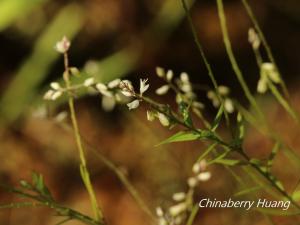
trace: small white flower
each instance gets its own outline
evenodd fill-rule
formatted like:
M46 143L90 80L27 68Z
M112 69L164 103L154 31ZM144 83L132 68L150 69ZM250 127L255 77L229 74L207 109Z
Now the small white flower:
M225 110L229 113L233 113L234 111L234 106L232 100L228 98L227 97L224 101L224 106Z
M199 162L200 166L200 170L202 171L206 169L207 165L207 163L205 159L204 159Z
M174 217L175 217L180 214L184 212L186 209L187 211L187 204L185 202L181 202L183 203L180 203L170 207L169 210L170 215Z
M149 84L146 84L148 80L149 79L143 79L145 80L141 79L140 80L140 93L142 96L144 92L149 88Z
M103 107L104 111L109 112L113 110L116 104L116 102L114 98L112 97L111 97L104 95L102 98L102 109Z
M186 72L182 72L180 75L180 80L184 83L189 83L189 77L187 73Z
M157 115L160 122L163 126L169 126L170 124L170 122L167 116L162 113L158 113L158 115Z
M206 181L210 179L211 177L211 173L209 172L200 172L202 173L198 174L197 179L200 181Z
M65 53L69 50L71 44L67 37L65 36L64 36L61 41L57 42L55 46L55 50L60 53L64 54Z
M89 78L84 81L84 85L85 87L89 87L93 85L95 83L95 79L92 77L90 78Z
M174 75L173 71L172 70L168 70L166 76L167 81L171 81Z
M55 91L51 97L51 101L52 99L53 101L59 98L62 94L62 92L60 91Z
M163 211L161 207L156 207L156 214L158 217L162 217L164 215Z
M52 100L52 97L55 91L51 90L49 90L44 94L43 98L46 100Z
M161 78L165 76L165 72L163 68L159 67L156 67L156 75L157 73L158 77L162 77Z
M147 110L147 120L150 121L154 121L155 119L155 114L156 116L155 112Z
M51 88L55 90L59 90L61 87L59 83L57 82L51 82L50 85Z
M198 174L200 172L201 168L200 162L196 162L193 166L192 169L193 173Z
M127 105L130 111L131 110L137 108L139 105L139 100L135 100L131 102L127 104Z
M120 79L115 79L111 81L110 81L107 86L112 89L113 88L114 88L118 87L121 81Z
M170 87L169 85L164 85L162 86L155 91L157 95L163 95L167 93Z
M122 94L128 97L132 97L133 96L135 92L134 93L134 89L130 81L128 80L122 80L119 85Z
M186 93L190 93L192 91L192 87L190 83L183 83L181 87L181 90Z
M193 188L197 185L198 181L195 177L192 177L188 178L187 182L190 188Z
M54 117L55 122L60 123L62 122L67 118L68 114L66 111L63 111L59 113L55 116L55 119Z
M257 87L257 92L262 94L266 92L268 88L267 83L268 82L266 78L261 77L258 82Z
M264 63L261 65L261 69L262 77L265 73L266 75L269 79L275 83L280 83L280 76L274 64L272 63L270 63L266 62L268 63Z
M186 197L186 193L182 192L180 192L173 194L173 196L172 197L174 201L181 201L185 199Z
M248 40L251 45L252 45L253 49L258 49L260 45L260 40L256 32L253 28L250 28L248 32Z
M221 85L219 87L218 85L218 90L220 95L225 96L229 94L230 90L227 86Z

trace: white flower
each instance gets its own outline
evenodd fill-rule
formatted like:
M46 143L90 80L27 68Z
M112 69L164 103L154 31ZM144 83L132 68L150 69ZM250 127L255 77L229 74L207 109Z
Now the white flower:
M162 113L158 113L158 115L157 115L160 122L163 126L169 126L170 124L170 122L166 115L165 115Z
M55 82L51 82L50 85L51 88L55 90L59 90L61 87L59 83Z
M174 201L181 201L185 199L186 197L186 193L182 192L180 192L173 194L173 196L172 197Z
M134 89L130 81L128 80L122 80L119 85L120 89L121 89L121 93L126 96L129 97L133 96L135 92L134 93Z
M186 209L187 211L187 204L185 202L181 202L183 203L180 203L170 207L169 210L170 215L174 217L175 217L180 214L184 212Z
M64 54L65 53L69 50L71 44L67 37L65 36L64 36L61 41L57 42L55 46L55 50L60 53Z
M121 81L120 79L115 79L111 81L110 81L107 86L109 87L107 88L112 88L110 89L118 87Z
M156 214L158 217L162 217L164 215L163 211L161 207L156 207Z
M109 97L113 97L113 96L112 92L107 89L107 86L102 83L97 83L96 85L96 89L104 96Z
M156 67L156 75L157 73L158 77L162 77L161 78L165 76L165 72L163 68L159 67Z
M248 32L248 40L251 45L252 45L253 49L258 49L260 45L260 41L261 42L256 32L253 28L250 28Z
M218 85L218 90L220 95L225 96L229 94L230 90L227 86L221 85L219 87Z
M141 79L140 80L140 93L142 96L144 92L149 88L149 84L146 84L148 80L149 79L143 79L145 80Z
M95 83L95 79L92 77L87 79L84 81L84 86L88 87L93 85Z
M180 80L184 83L189 83L189 77L187 73L186 72L182 72L180 75Z
M166 219L162 217L160 217L158 221L158 225L168 225L168 223Z
M210 179L211 177L211 173L209 172L200 172L202 173L198 174L197 179L200 181L206 181Z
M197 185L198 181L195 177L192 177L188 178L187 182L190 188L193 188Z
M164 85L162 86L155 91L157 95L163 95L167 93L170 87L169 85Z
M54 117L55 122L60 123L62 122L67 118L68 114L66 111L63 111L59 113L55 116L55 119Z
M115 98L111 96L111 97L104 95L102 98L102 107L104 110L104 111L108 112L113 110L116 104L116 102Z
M51 100L52 96L53 95L55 91L51 90L49 90L44 94L43 98L46 100Z
M168 70L166 76L167 81L171 81L174 75L173 71L172 70Z
M137 108L139 105L139 100L135 100L131 102L127 104L127 105L130 111L131 110Z
M224 106L225 110L229 113L233 113L234 111L234 106L232 100L228 98L227 97L224 101Z
M60 91L55 91L51 97L51 101L52 99L53 101L59 98L62 94L62 92Z
M257 92L262 94L266 92L268 88L267 86L267 82L268 82L266 78L261 77L258 82L257 87Z
M150 121L154 121L155 119L155 114L156 116L155 112L147 110L147 120Z
M196 162L193 166L192 169L193 173L198 174L200 172L201 168L200 162Z
M266 62L261 65L261 69L262 77L265 73L266 75L269 79L275 83L280 83L280 77L278 72L274 64L272 63L270 63Z

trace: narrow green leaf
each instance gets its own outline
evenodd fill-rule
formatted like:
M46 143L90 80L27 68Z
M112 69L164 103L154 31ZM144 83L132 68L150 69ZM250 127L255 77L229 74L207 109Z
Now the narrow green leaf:
M181 131L170 137L155 146L159 146L164 144L176 142L193 141L199 139L201 137L200 134L193 132L183 131Z
M280 143L277 141L274 145L268 159L267 164L267 168L270 169L272 167L274 158L275 158L280 147Z
M211 126L211 131L215 131L218 127L221 121L222 116L224 111L224 107L222 103L221 105L213 122Z
M213 160L213 164L214 163L230 166L241 165L245 163L239 160L233 159L216 159L218 160Z
M259 190L263 188L260 186L254 186L256 187L251 187L240 191L234 194L235 198L236 197L248 194L252 192L258 191Z

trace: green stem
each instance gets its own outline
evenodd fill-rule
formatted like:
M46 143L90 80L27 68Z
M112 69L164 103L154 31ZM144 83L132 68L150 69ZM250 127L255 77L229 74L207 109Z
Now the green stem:
M261 120L263 120L264 116L257 103L255 99L251 93L245 81L241 71L239 67L233 52L230 41L226 23L226 19L224 10L223 1L221 0L217 0L218 11L223 38L223 39L228 56L233 69L238 80L248 100L258 114Z
M95 193L91 182L89 173L87 167L84 150L80 135L78 124L77 122L75 109L74 104L74 99L71 92L69 92L68 102L69 106L70 114L73 127L77 146L79 152L81 177L83 181L89 195L94 215L97 221L103 221L103 216L97 202ZM71 88L70 76L69 67L68 57L67 53L64 53L64 60L65 70L63 78L64 78L66 84L66 88L69 89Z
M271 49L263 33L249 4L247 0L241 0L246 10L246 11L250 18L255 28L258 33L260 39L267 53L268 57L273 64L274 64L277 69L277 71L279 71L277 65ZM286 86L285 82L284 82L280 73L281 72L279 72L280 80L280 84L285 95L289 100L289 93Z

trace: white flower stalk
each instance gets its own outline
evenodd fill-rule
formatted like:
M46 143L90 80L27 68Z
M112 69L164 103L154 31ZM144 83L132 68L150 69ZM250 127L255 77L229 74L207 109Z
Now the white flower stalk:
M138 101L137 99L127 104L127 105L129 109L129 110L136 109L139 105L139 99Z
M162 113L158 113L158 115L157 115L159 120L162 125L167 127L168 126L170 125L170 122L167 116Z
M169 85L164 85L162 86L155 91L157 95L163 95L167 93L170 87Z
M108 86L108 88L112 89L118 87L121 81L120 79L115 79L111 81L110 81L107 86Z
M174 217L175 217L187 210L187 204L185 202L181 202L183 203L180 203L170 207L169 210L170 215Z
M158 77L163 78L165 75L165 70L164 69L160 67L156 67L156 73Z
M61 87L59 83L57 82L52 82L51 81L50 86L52 89L57 90L61 89Z
M142 96L145 91L147 91L148 87L149 89L149 84L146 84L148 80L149 79L140 79L140 95Z
M248 32L248 40L250 44L251 44L253 49L258 49L260 45L261 42L256 32L253 28L250 28Z
M211 177L211 173L207 171L208 172L202 172L197 175L197 179L200 181L204 181L202 182L209 180Z
M86 79L83 84L85 87L89 87L95 84L95 80L92 76L91 78Z
M167 81L170 82L172 79L174 75L174 74L172 70L168 70L166 76Z
M174 201L178 201L177 202L185 200L186 196L186 193L182 192L177 192L179 193L174 193L172 197Z
M64 36L61 41L57 42L55 46L55 50L58 52L63 54L67 52L69 49L71 45L71 44L67 37L65 36Z

